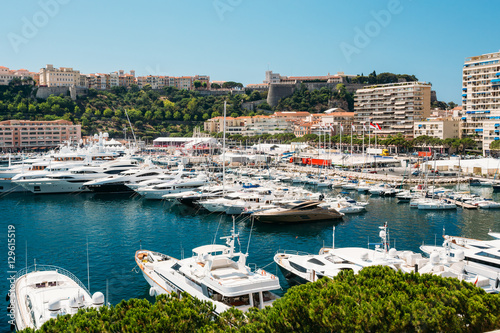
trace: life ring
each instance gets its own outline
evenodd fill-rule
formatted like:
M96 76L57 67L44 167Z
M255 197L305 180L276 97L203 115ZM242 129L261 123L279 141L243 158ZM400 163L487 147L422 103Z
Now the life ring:
M261 270L261 274L264 276L266 276L266 271L265 270Z

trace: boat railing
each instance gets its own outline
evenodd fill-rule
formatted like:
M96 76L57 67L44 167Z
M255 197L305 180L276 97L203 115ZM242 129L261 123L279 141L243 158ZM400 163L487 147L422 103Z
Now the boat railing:
M284 250L282 251L277 251L277 255L279 253L287 254L298 255L311 255L311 253L303 252L304 251L292 250Z
M36 264L19 270L15 276L15 280L16 280L25 275L33 272L44 271L54 271L58 273L68 277L78 284L79 288L80 287L90 295L90 293L86 286L72 273L65 269L61 268L57 266L47 265L42 265Z

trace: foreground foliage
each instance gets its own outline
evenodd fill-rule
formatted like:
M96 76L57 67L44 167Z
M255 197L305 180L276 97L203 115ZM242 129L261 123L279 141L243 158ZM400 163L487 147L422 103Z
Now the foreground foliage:
M208 332L334 332L338 331L357 332L434 332L438 331L461 332L482 332L500 328L500 296L488 294L471 284L454 279L434 276L396 272L387 267L371 267L363 269L357 276L350 272L343 272L332 280L325 278L317 282L291 288L284 297L276 301L273 307L262 310L252 309L245 317L239 310L231 309L218 318L212 314L214 307L184 294L182 299L168 295L158 296L154 305L145 300L132 299L111 307L81 311L75 316L64 316L48 322L41 328L40 332L189 332L197 331Z

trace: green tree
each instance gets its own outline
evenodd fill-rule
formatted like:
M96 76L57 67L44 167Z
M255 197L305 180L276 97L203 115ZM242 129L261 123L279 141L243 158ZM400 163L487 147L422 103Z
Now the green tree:
M202 85L201 81L197 80L195 80L194 82L193 80L193 85L195 89L199 89Z

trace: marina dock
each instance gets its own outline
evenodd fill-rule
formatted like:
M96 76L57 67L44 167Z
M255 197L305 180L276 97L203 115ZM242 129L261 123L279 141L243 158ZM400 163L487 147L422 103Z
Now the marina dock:
M456 205L466 209L478 209L478 207L474 205L465 203L463 202L446 198L448 199L444 199L445 201L449 203L453 203L456 204Z

